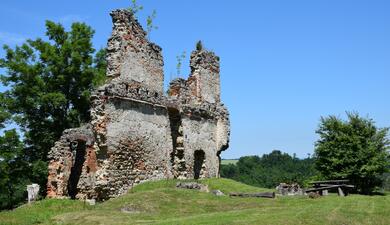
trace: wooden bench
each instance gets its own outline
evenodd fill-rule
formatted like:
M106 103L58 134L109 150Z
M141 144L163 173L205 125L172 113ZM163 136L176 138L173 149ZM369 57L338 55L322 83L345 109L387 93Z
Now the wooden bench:
M309 183L313 185L313 188L312 188L305 190L306 193L313 192L319 193L321 195L327 195L328 191L333 189L337 189L339 197L340 196L347 196L349 192L350 188L351 189L355 187L352 185L346 184L350 181L348 180L326 180L324 181L319 181L311 182Z

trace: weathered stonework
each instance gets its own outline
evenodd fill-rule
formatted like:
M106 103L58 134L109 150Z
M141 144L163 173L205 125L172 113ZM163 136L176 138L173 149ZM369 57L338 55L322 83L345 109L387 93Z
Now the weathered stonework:
M194 179L219 176L220 153L228 147L230 131L228 110L220 101L219 59L214 53L204 50L194 51L191 55L191 74L187 80L177 79L172 81L167 96L163 91L163 61L160 47L148 41L145 32L128 10L116 10L111 13L114 25L112 35L108 41L107 68L108 82L96 90L91 97L91 122L83 127L65 130L62 136L49 153L50 158L47 191L49 197L60 198L69 197L73 198L105 200L125 193L135 185L148 180L171 179Z

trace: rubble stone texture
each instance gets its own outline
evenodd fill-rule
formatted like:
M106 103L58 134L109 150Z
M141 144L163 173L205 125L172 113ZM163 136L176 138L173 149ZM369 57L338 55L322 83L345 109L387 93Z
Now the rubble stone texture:
M276 188L278 194L283 195L303 195L304 193L300 186L296 183L288 184L284 183L280 183Z
M49 153L49 170L47 192L49 197L105 200L125 193L134 186L144 181L166 179L195 179L219 176L220 153L228 148L230 130L228 109L220 102L220 90L219 59L215 54L206 50L200 50L192 52L190 61L191 73L188 79L177 79L172 81L166 96L163 91L163 60L160 47L148 41L145 32L131 13L126 10L116 10L111 13L113 24L113 30L108 42L107 53L107 82L96 90L91 97L91 120L89 124L79 128L65 130L62 136Z

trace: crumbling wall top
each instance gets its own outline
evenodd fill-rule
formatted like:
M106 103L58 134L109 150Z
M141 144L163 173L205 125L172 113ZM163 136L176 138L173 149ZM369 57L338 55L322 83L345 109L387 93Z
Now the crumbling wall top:
M201 49L203 50L196 50L192 52L190 58L190 62L191 74L193 74L196 70L203 69L209 70L211 72L215 73L219 73L220 71L220 58L214 52Z
M190 59L191 74L188 80L189 85L191 92L200 102L219 103L220 101L220 62L219 57L214 54L213 52L205 50L197 50L192 52Z
M146 37L147 33L142 29L142 27L131 11L124 9L118 9L110 12L110 16L112 17L113 26L114 26L113 30L118 30L122 29L124 30L128 28L126 27L131 27L133 31L134 35L141 39Z
M187 80L180 78L171 81L168 92L169 97L179 101L183 104L191 104L196 107L205 104L203 103L221 105L220 96L220 58L213 52L202 49L199 50L196 50L191 53L190 62L191 74Z
M108 41L107 52L107 76L109 80L115 82L117 81L130 83L133 82L137 82L152 91L163 93L163 82L164 78L163 73L163 64L162 49L155 44L150 42L147 37L147 34L132 13L124 8L119 10L115 10L110 13L113 23L113 29L112 34Z

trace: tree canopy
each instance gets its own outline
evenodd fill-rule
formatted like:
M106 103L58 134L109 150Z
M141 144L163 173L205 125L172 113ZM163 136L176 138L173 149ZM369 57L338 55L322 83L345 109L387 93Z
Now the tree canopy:
M317 131L316 131L320 137L316 143L315 154L317 170L326 178L333 179L348 179L357 186L357 189L363 193L369 193L376 187L381 185L382 181L381 177L387 170L390 164L390 159L388 150L390 142L387 136L389 128L377 128L373 120L368 118L362 118L356 113L347 113L348 120L345 121L335 116L323 117Z
M310 158L300 159L289 155L278 150L274 150L269 154L265 154L261 157L257 156L249 156L241 157L236 165L230 164L221 166L221 177L229 178L251 185L261 187L274 188L281 183L298 183L303 185L305 181L317 173L314 167L314 160Z
M92 28L83 23L73 23L69 32L61 24L46 20L46 37L33 40L28 40L23 44L13 49L4 45L5 57L0 59L0 67L5 69L6 73L1 75L1 80L7 88L0 96L0 122L10 121L15 124L23 135L23 140L19 139L19 134L14 130L6 131L0 139L0 154L2 166L9 166L17 161L26 162L25 166L29 172L23 176L33 182L39 183L43 194L45 189L47 174L47 153L65 129L79 126L90 119L90 96L92 89L104 82L106 65L104 49L96 52L92 45L92 40L94 33ZM2 169L0 177L4 175L7 170ZM2 128L6 127L2 123Z

